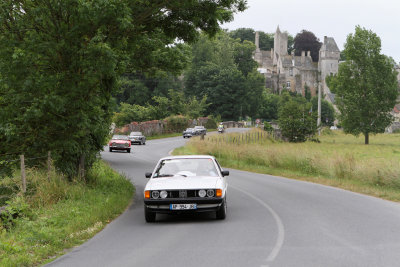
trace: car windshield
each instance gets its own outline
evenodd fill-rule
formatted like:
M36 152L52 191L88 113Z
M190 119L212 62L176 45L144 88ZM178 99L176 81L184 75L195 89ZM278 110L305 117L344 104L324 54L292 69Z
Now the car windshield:
M143 134L140 132L131 132L131 134L129 135L134 136L140 136Z
M185 176L183 177L198 176L209 176L218 177L217 169L213 160L209 158L181 158L177 159L168 159L161 161L154 175L155 178L162 177Z
M111 138L114 140L129 140L127 136L123 135L115 135Z

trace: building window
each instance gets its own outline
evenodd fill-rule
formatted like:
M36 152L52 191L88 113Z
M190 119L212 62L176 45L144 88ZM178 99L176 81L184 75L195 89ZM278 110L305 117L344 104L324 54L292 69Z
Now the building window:
M291 88L291 82L289 81L286 82L286 87L289 88Z
M293 76L293 69L289 69L289 75L292 76Z

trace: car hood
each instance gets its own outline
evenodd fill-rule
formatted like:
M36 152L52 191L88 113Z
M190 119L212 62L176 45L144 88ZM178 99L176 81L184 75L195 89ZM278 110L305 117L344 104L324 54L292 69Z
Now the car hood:
M122 144L120 143L124 144L129 142L129 140L111 140L110 143L117 143Z
M172 176L174 177L156 178L152 178L147 184L145 190L159 190L163 189L168 190L191 189L199 189L216 188L218 183L221 178L217 177L203 176L190 176L186 177L180 176Z
M144 137L139 135L135 135L133 136L128 136L131 138Z

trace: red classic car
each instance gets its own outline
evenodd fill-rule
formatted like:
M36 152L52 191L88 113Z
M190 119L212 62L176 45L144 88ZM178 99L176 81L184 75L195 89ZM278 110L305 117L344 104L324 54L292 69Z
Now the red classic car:
M114 150L126 150L129 154L131 150L131 142L128 137L129 136L121 135L114 135L109 143L109 151L111 152Z

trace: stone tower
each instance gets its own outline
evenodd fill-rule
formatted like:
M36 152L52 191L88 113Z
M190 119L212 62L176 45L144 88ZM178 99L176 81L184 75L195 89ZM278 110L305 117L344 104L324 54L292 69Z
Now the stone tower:
M273 60L273 64L276 65L279 57L284 56L288 54L287 50L288 46L288 34L284 32L282 34L278 26L274 36L274 47Z
M325 95L326 100L334 103L333 95L331 93L327 85L326 86L325 78L329 75L338 73L338 67L340 56L340 51L334 39L335 38L325 36L323 44L320 49L319 54L318 70L320 71L321 77L321 83L323 91Z

